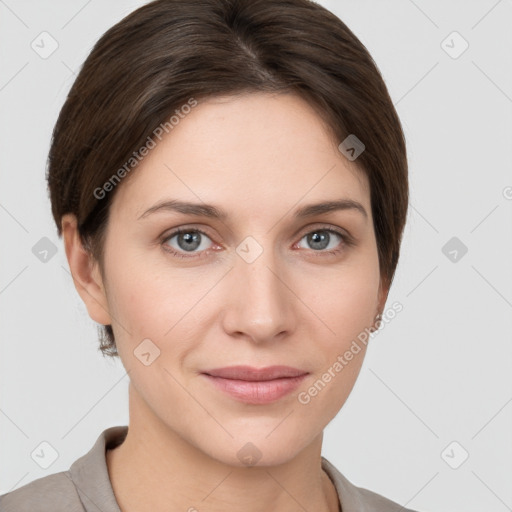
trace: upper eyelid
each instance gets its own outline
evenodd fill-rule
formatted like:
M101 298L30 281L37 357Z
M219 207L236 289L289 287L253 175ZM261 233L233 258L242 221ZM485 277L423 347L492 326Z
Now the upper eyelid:
M327 223L317 222L310 226L307 226L296 231L293 236L298 236L299 233L307 234L312 231L319 230L332 230L335 232L339 231L349 237L351 236L349 231L344 228ZM199 227L192 225L186 225L182 226L179 226L170 230L161 236L166 239L182 232L197 231L211 238L215 236L210 234L209 234L207 228Z

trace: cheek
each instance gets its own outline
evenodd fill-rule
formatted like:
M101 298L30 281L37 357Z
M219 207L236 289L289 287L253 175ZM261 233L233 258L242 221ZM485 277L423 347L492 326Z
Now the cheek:
M370 336L370 328L374 318L378 285L378 275L368 278L372 273L371 269L358 269L354 268L350 271L341 272L323 285L314 298L314 310L321 319L325 329L319 328L314 336L317 352L322 363L318 369L318 373L313 376L300 391L302 392L297 398L301 412L307 416L321 418L320 424L322 428L338 413L352 391L362 366Z
M219 279L219 275L211 272L198 275L197 269L180 269L160 264L155 265L153 260L136 252L112 250L109 256L112 263L108 268L109 296L109 309L112 314L114 330L119 353L126 352L125 360L129 367L134 352L144 339L150 339L167 359L182 360L193 347L193 342L203 323L202 316L208 315L211 310L203 311L206 301L200 302ZM171 345L173 352L165 354Z
M160 338L172 326L173 318L168 314L174 310L170 305L182 292L179 286L171 286L174 282L166 279L161 270L158 272L150 263L149 258L144 258L135 251L130 251L128 244L121 239L115 240L111 239L108 249L108 259L106 263L108 280L108 302L118 346L123 345L129 345L132 351L144 338Z
M378 303L379 277L378 262L372 253L352 264L340 267L338 272L331 270L323 276L310 277L304 289L314 290L314 294L310 294L311 307L326 327L325 346L329 353L329 347L333 350L341 350L361 333L371 326L375 316Z
M338 340L339 344L343 344L355 337L362 331L371 325L376 307L376 300L377 290L376 286L360 282L349 283L345 280L333 280L330 284L329 289L329 293L331 300L324 298L320 309L324 314L324 321L334 333L332 337Z
M145 338L153 339L159 347L165 340L171 336L181 318L186 314L187 305L193 297L193 293L187 287L182 288L175 280L170 279L168 284L159 279L154 279L150 276L137 276L132 274L128 279L120 279L115 287L111 302L116 315L116 319L129 333L121 328L123 339L128 335L130 339L130 344L136 344Z

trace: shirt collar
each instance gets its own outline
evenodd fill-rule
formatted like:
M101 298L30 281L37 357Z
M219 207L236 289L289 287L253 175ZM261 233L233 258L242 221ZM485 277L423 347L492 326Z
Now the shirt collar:
M117 446L123 442L127 434L128 430L128 426L115 426L106 429L102 432L89 452L75 461L70 468L69 473L78 493L86 512L121 512L113 491L110 480L106 460L106 450Z
M323 457L321 457L322 467L334 484L337 491L339 501L341 505L341 512L370 512L374 509L370 509L366 499L365 500L361 493L360 488L351 483L347 478L342 475L336 467Z

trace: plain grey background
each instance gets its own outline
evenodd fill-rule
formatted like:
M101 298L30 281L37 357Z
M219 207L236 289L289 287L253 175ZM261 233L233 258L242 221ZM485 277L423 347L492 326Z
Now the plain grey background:
M512 216L511 138L512 134L512 31L512 1L324 0L319 2L339 16L369 49L383 75L401 119L408 143L411 200L401 258L386 307L399 300L404 309L371 340L367 356L352 394L336 418L326 427L323 454L353 482L420 511L504 512L512 509L512 345ZM111 26L144 2L84 0L48 1L0 0L0 142L2 262L0 269L0 333L0 495L51 473L67 470L72 462L89 450L103 428L128 423L127 378L120 362L104 360L98 351L96 324L91 320L72 282L63 248L51 216L44 175L51 131L74 77L96 40ZM46 441L58 453L56 460L44 470L32 456ZM44 262L37 255L44 236L56 246L56 253Z

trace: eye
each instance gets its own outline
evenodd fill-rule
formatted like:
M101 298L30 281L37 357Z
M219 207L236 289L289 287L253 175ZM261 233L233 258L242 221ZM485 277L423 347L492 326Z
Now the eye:
M311 248L315 252L319 252L322 254L337 254L343 251L347 247L353 245L353 243L349 236L331 227L321 227L309 232L302 237L301 241L305 240L309 247L305 247L306 249Z
M179 258L197 258L205 256L209 249L216 250L219 246L209 247L206 239L212 242L211 238L203 231L197 228L178 228L169 234L164 236L161 242L164 250ZM332 255L340 253L345 249L355 244L350 236L329 226L324 226L308 232L302 236L301 240L297 245L300 249L310 249L319 256ZM302 240L306 240L306 243L311 247L299 247Z
M169 252L175 256L184 258L191 257L198 257L194 252L205 252L208 248L204 242L205 237L206 238L211 241L208 235L203 231L196 228L187 229L179 228L163 238L162 243L165 250ZM175 238L177 247L169 243ZM183 253L193 253L189 256Z

